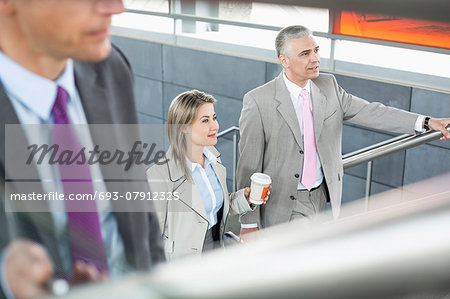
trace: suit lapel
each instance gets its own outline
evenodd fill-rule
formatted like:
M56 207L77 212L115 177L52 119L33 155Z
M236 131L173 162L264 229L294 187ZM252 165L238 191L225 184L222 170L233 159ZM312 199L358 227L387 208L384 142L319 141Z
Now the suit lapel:
M107 93L102 82L99 81L96 73L91 67L87 67L82 63L74 63L75 78L75 82L87 121L88 124L114 124L109 108ZM111 132L115 129L107 129L102 126L97 128L90 126L90 133L94 145L97 144L101 145L104 140L103 135L108 136L108 140L107 144L113 145L117 145L117 148L120 148L118 136L116 136L116 132ZM117 173L121 173L117 171L109 177L104 167L100 167L103 179L108 190L118 189L116 185L124 184L124 182L116 181L111 182L109 179L113 178L117 180ZM120 225L123 221L124 227L131 227L128 222L133 219L129 217L116 217ZM117 212L122 210L118 203L114 201L110 201ZM126 178L123 173L120 177L125 180Z
M84 65L80 63L74 63L75 77L75 83L79 93L88 124L111 124L113 123L111 114L109 110L107 90L103 86L104 84L98 78L96 73L92 67L84 67Z
M116 94L109 94L102 80L91 66L87 66L82 63L74 63L75 77L75 83L77 87L88 124L115 124L114 118L110 109L111 105L109 102ZM128 260L132 265L136 266L148 264L148 252L143 252L142 247L143 241L147 239L148 225L147 213L139 212L119 212L122 211L127 211L127 207L122 206L122 201L111 201L111 203L118 226L119 231L123 239ZM104 134L113 140L103 141L111 145L116 144L120 149L121 139L120 132L120 127L108 129L105 133L106 128L102 127L96 128L91 126L90 131L91 137L94 143L98 142L101 144L104 139ZM107 169L101 167L102 177L104 179L107 190L118 190L122 191L130 189L124 184L128 184L126 174L121 171L115 171L112 177L117 180L117 173L121 173L123 181L111 180ZM136 231L136 227L146 228Z
M9 178L13 180L8 183L14 190L19 191L21 188L21 182L13 181L19 179L35 180L40 178L36 167L34 163L26 168L27 174L22 173L18 174L16 168L12 163L6 163L5 145L0 148L0 162L2 166L2 173L3 179ZM1 83L0 84L0 107L2 107L0 114L0 122L1 126L0 133L0 138L6 142L6 124L17 125L15 124L20 124L18 117ZM22 129L15 128L13 133L18 134L14 138L17 146L24 146L28 144L27 138L24 130ZM22 161L24 157L20 154L12 157L9 154L22 153L22 151L15 151L17 152L10 151L8 155L8 161ZM40 192L43 193L42 188L39 188L39 190L35 190L36 193ZM41 204L46 204L46 202L42 202Z
M1 126L0 131L0 140L4 141L6 132L5 124L19 124L19 121L15 111L4 89L2 84L0 82L0 122ZM3 166L5 166L5 146L0 146L0 161Z
M323 125L326 107L326 98L317 85L311 79L311 93L313 109L314 127L316 143L318 142L322 129Z
M31 221L32 225L41 238L54 262L56 269L62 269L62 263L57 248L55 227L50 212L30 212L28 213L21 213L20 217L24 217ZM5 91L3 86L0 81L0 107L3 107L0 110L0 139L5 141L6 131L5 124L20 124L18 117L12 104ZM4 181L8 177L15 178L13 166L6 167L5 146L0 147L0 176ZM26 176L28 179L39 178L39 175L35 165L31 163L31 166L27 168L29 172ZM21 182L11 181L8 183L13 190L13 192L18 192L22 189ZM16 130L20 136L16 136L16 139L22 140L26 140L26 135L24 130ZM38 187L34 187L33 191L39 194L44 194L42 186ZM44 207L41 205L47 205L47 202L39 202L40 209L49 210L48 206ZM17 159L8 157L11 161L18 161ZM19 234L24 234L26 237L27 232L19 232Z
M296 141L300 148L303 148L303 144L301 131L296 113L288 90L283 80L283 72L276 79L276 92L275 99L280 103L277 109L280 113L290 128L293 134Z

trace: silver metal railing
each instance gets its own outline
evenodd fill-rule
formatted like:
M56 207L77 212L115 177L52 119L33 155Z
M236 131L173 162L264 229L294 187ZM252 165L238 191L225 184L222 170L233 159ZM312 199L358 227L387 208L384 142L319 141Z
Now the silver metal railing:
M367 207L371 191L373 168L373 160L385 156L404 150L406 150L438 139L442 137L442 133L438 131L428 131L424 133L416 135L402 135L353 152L343 155L343 165L344 169L350 168L367 162L367 169L366 182L365 197L366 205ZM448 126L446 130L450 131L450 126Z
M415 135L404 134L384 141L344 155L342 156L344 169L354 167L367 162L366 188L365 193L366 204L367 206L370 195L372 182L373 160L385 156L404 150L412 148L438 139L442 137L442 133L438 131L428 131L424 133ZM236 190L237 146L237 136L239 132L239 127L233 126L219 133L218 138L230 133L233 133L233 167L232 174L233 190ZM450 133L450 125L446 128Z

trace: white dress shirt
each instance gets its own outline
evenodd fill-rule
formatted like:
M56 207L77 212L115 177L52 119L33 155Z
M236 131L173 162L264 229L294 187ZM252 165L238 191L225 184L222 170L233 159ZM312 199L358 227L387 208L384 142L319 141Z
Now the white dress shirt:
M197 163L188 161L191 165L191 174L194 180L196 186L200 194L204 204L208 221L208 229L209 229L216 224L218 219L217 215L224 203L224 193L216 174L212 166L217 163L217 157L205 146L203 154L205 156L204 167Z

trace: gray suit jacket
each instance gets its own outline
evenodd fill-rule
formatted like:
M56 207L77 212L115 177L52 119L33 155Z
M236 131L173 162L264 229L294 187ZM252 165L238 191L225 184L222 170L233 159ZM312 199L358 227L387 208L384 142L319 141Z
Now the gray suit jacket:
M132 72L127 60L119 50L113 47L111 55L106 59L98 63L74 63L76 85L80 95L87 120L89 124L137 124L137 119L134 101ZM123 241L128 262L133 267L140 270L148 270L154 264L165 260L160 231L156 213L152 212L116 212L115 216L118 224L118 229ZM62 270L61 261L57 248L57 241L55 237L55 228L50 214L46 212L39 213L12 213L8 215L15 219L14 228L17 237L23 237L41 243L47 250L54 263L54 268L57 275ZM14 169L5 169L5 146L0 146L0 205L0 249L5 248L12 238L8 233L10 223L7 221L4 208L5 192L5 175ZM19 120L9 99L0 82L0 136L0 140L5 141L5 124L19 124ZM122 190L128 186L128 182L106 182L107 190ZM130 142L141 139L136 131L133 136L122 136L118 132L116 143ZM141 178L145 181L145 169L132 169L141 173ZM16 188L12 187L15 192L20 192L20 185ZM93 134L93 141L100 137ZM36 172L29 177L38 177ZM140 189L141 187L148 184L139 184ZM145 188L139 191L148 192ZM17 138L24 138L23 134Z
M273 182L269 201L263 206L241 217L241 223L257 223L262 227L269 226L289 221L292 211L294 202L292 198L296 193L298 182L302 172L303 158L303 144L301 131L290 96L281 73L277 78L249 92L245 96L240 121L240 127L241 137L239 147L241 156L238 164L237 175L238 188L249 185L250 177L254 172L263 172L271 176ZM335 218L339 215L341 201L343 168L341 148L343 124L344 120L356 124L393 132L414 134L414 125L418 115L391 107L387 107L377 102L372 103L347 93L338 85L334 76L327 74L321 74L318 78L311 80L311 95L313 106L314 125L317 148L333 211Z

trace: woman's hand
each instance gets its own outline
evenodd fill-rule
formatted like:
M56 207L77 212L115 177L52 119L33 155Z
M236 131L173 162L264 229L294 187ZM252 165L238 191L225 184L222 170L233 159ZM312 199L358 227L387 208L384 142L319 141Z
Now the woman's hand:
M253 203L250 202L250 191L251 191L250 187L246 187L244 190L244 195L249 205ZM266 196L263 201L263 204L267 204L266 203L269 198L270 192L270 190L272 187L270 184L269 189L266 194Z

